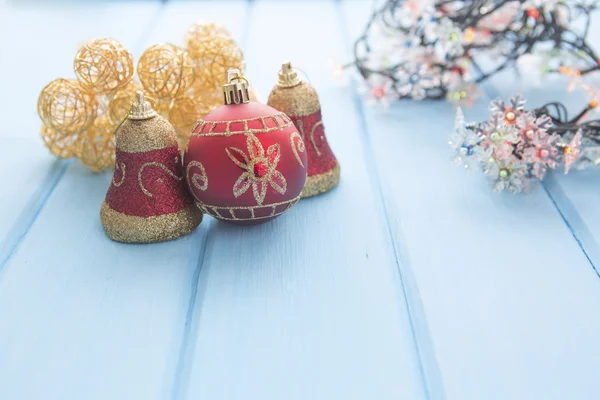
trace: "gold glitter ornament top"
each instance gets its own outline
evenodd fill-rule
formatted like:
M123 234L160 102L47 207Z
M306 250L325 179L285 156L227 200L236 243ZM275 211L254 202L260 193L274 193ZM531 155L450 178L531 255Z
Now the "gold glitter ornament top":
M299 85L302 81L298 76L296 70L291 67L291 62L287 61L282 64L282 67L278 74L278 80L277 84L279 87L283 87L287 88L292 87Z
M132 54L117 41L109 38L104 38L92 41L81 48L77 54L74 61L74 69L78 79L84 87L93 92L99 94L106 94L126 85L131 79L134 73L133 58Z
M150 103L146 100L142 91L136 91L136 101L133 103L128 115L128 119L135 120L143 120L152 118L158 114L152 107Z
M165 98L174 98L185 92L194 83L194 66L187 52L177 46L170 44L157 44L149 48L142 54L137 67L137 72L141 82L146 91L160 99Z
M239 69L232 68L227 71L227 84L223 85L224 105L236 104L250 103L250 98L247 79L241 76Z
M290 62L287 61L282 64L277 83L270 93L267 104L287 114L298 116L306 116L320 110L320 102L316 90L310 85L299 78L296 71L292 66ZM293 96L290 96L288 89L293 88Z
M138 92L136 101L133 104L129 115L117 129L115 133L116 139L116 147L120 150L128 152L142 152L161 149L178 144L175 130L172 124L156 112L145 98L142 92Z
M135 100L137 91L141 90L141 86L137 82L131 81L126 86L116 91L110 99L107 107L106 114L111 123L117 125L125 119L128 115L132 104Z

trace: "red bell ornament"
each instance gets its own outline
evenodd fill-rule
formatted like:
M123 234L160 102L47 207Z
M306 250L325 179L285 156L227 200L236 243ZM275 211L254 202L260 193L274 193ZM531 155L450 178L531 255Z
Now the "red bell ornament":
M202 214L195 206L184 182L182 162L174 127L157 113L145 99L142 92L137 92L137 97L127 118L120 124L115 133L116 146L115 169L110 186L100 212L101 222L108 236L113 240L129 243L146 243L173 239L193 231L202 220Z
M314 88L306 82L301 80L289 62L284 62L279 73L279 79L269 96L267 104L285 113L291 118L307 145L308 175L301 197L310 197L330 190L338 184L340 179L340 166L327 141L321 115L321 107L318 96Z
M189 188L198 206L203 212L216 218L238 224L254 224L270 220L284 213L298 201L307 176L307 158L303 139L288 116L269 106L249 100L248 83L238 70L228 70L228 83L223 86L225 104L206 115L193 130L184 157L184 170Z

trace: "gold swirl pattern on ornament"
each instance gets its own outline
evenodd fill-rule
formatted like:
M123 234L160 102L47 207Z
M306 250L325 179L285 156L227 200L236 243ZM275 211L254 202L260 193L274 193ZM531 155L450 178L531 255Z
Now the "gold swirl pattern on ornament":
M145 168L151 166L155 166L159 167L164 170L167 174L178 181L180 181L184 178L178 176L166 167L164 164L156 162L149 162L143 164L138 172L138 182L141 189L144 194L150 197L153 197L153 194L146 189L143 183L142 176L143 172Z
M293 199L281 202L267 204L254 206L218 206L206 204L200 201L196 201L197 206L205 213L222 220L235 221L240 221L257 220L276 217L284 213L300 200L300 196L293 198ZM251 215L250 218L238 217L235 212L239 210L249 211ZM269 215L261 216L256 216L256 210L272 209ZM276 212L276 208L283 205L287 205L281 212ZM218 211L221 210L229 214L229 217Z
M314 149L318 156L322 155L321 154L320 150L318 149L314 139L314 133L317 127L322 126L323 124L322 120L318 122L312 127L309 137Z
M300 134L296 131L294 131L290 136L290 142L292 150L296 159L303 168L305 166L304 165L299 155L299 152L304 154L305 150L305 145L303 140ZM297 138L298 140L296 141L293 140Z
M207 190L208 184L208 178L205 169L201 163L197 161L192 161L187 165L186 173L187 179L191 182L193 186L202 191ZM190 177L190 171L192 167L199 167L201 174L195 173ZM202 184L197 181L201 180Z
M264 133L280 130L293 125L292 120L284 113L279 113L271 116L264 116L248 119L244 119L225 121L207 121L199 120L196 124L191 136L199 137L204 136L230 136L251 133L253 134ZM260 121L262 128L248 128L248 122ZM231 124L243 124L244 128L243 130L233 131L231 129ZM224 124L226 128L225 132L214 132L215 127L220 124ZM267 120L270 120L274 122L276 126L272 127L267 126ZM210 126L208 132L202 133L206 125Z
M126 171L126 167L125 163L118 163L114 166L116 171L121 171L122 175L122 176L119 182L115 181L115 178L113 174L112 182L115 187L120 187L123 183L125 179Z

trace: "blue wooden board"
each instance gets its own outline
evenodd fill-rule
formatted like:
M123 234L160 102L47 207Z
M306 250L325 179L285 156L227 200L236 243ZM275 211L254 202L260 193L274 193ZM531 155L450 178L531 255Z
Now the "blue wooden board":
M565 176L555 173L527 195L494 194L483 178L450 165L451 152L446 144L455 112L449 104L401 102L384 114L365 105L352 86L338 86L332 79L327 60L348 60L353 39L361 32L372 7L371 1L213 1L37 3L0 0L0 76L15 77L4 81L0 107L5 112L0 132L0 368L0 399L397 399L598 399L600 289L595 265L599 262L598 170ZM182 43L184 31L198 18L224 23L244 49L248 77L266 101L281 61L288 59L305 71L320 95L327 137L342 166L342 182L333 192L302 201L284 216L258 227L235 227L207 218L193 234L170 243L125 246L106 239L97 215L111 176L91 173L77 161L55 161L38 138L40 124L35 107L39 90L54 77L72 77L72 59L79 45L92 37L115 36L138 56L149 45L160 42ZM470 120L484 120L489 96L509 96L523 89L533 105L560 95L562 86L534 91L507 73L488 83L485 97L465 112ZM570 105L581 101L576 96L567 98Z

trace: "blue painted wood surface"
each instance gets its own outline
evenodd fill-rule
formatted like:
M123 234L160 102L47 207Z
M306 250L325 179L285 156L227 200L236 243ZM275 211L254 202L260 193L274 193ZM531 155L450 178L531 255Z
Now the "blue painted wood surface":
M453 109L446 103L399 103L386 115L364 105L352 86L342 87L333 82L326 61L349 59L352 40L360 33L372 6L370 1L237 1L218 2L34 2L0 1L0 73L5 93L1 98L0 175L0 399L415 399L597 399L600 395L597 373L600 367L600 291L596 266L600 261L599 171L588 171L563 177L557 172L527 195L494 194L482 177L451 166L447 138L453 122ZM243 229L207 218L193 234L173 242L150 245L122 245L105 238L97 214L111 174L93 174L76 161L57 161L47 153L38 135L40 123L35 108L38 92L52 78L72 76L71 60L80 44L93 37L114 35L138 56L150 44L169 41L180 45L186 28L198 18L223 22L245 51L247 75L265 101L276 78L279 62L288 58L304 70L320 94L328 139L342 166L342 182L333 192L300 202L291 212L267 224ZM509 96L523 90L533 105L561 95L562 82L549 89L530 89L507 73L486 84L487 97L465 112L470 119L485 119L488 96ZM574 105L582 100L573 95L566 100Z

